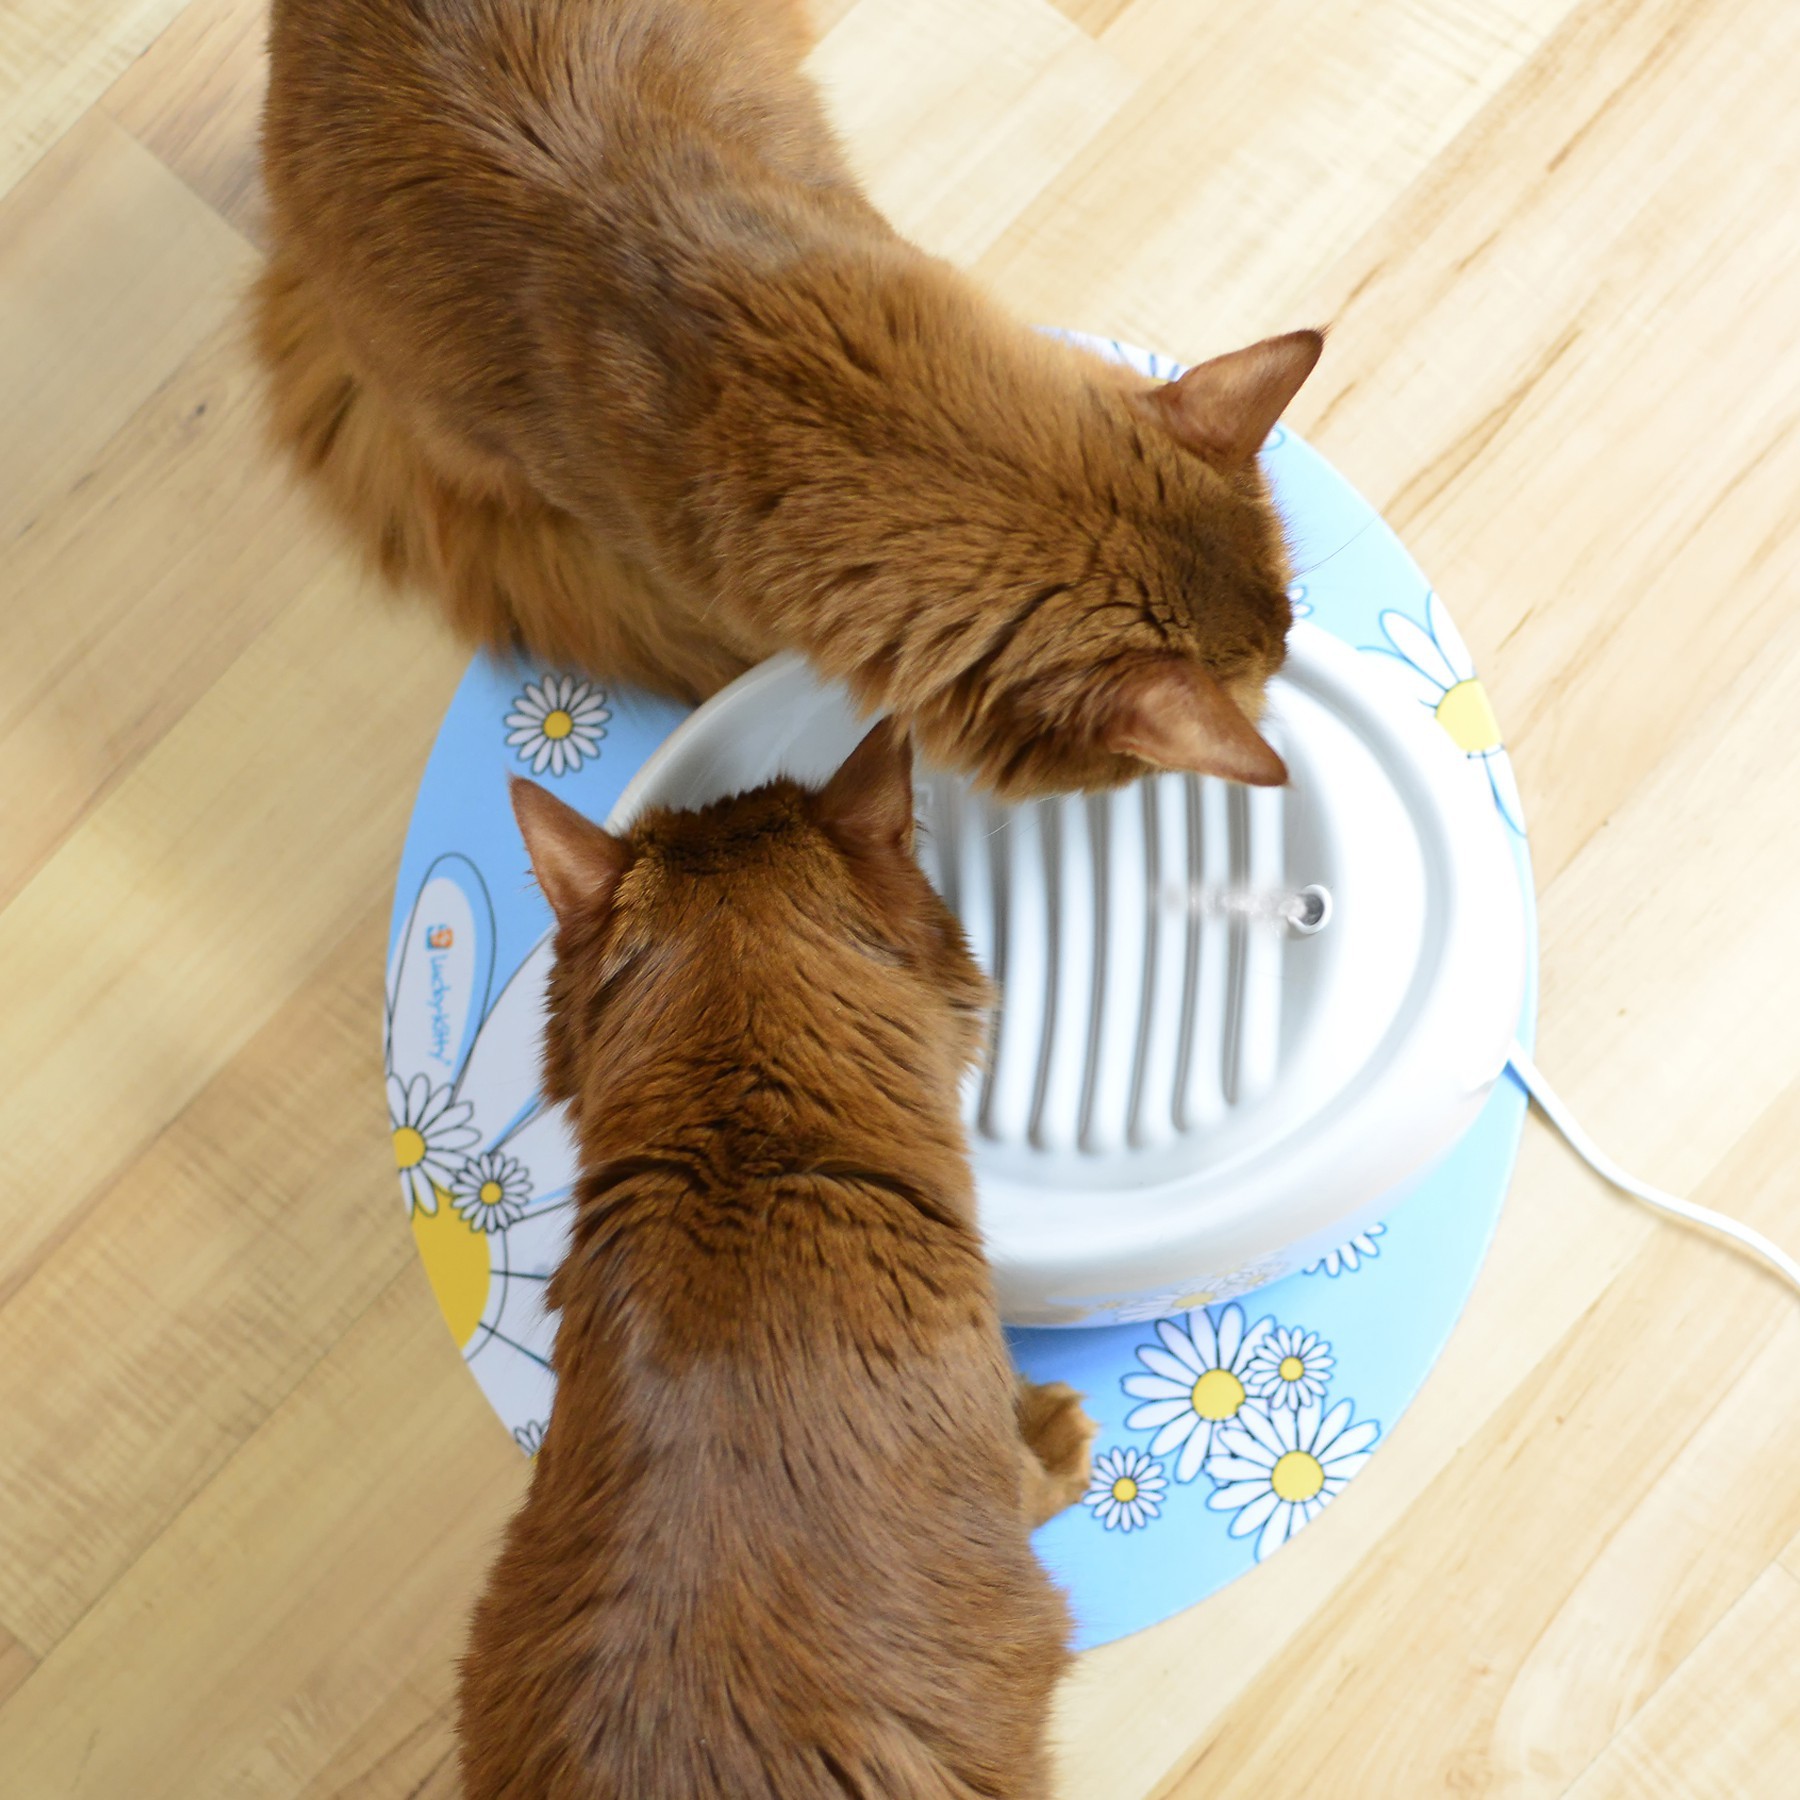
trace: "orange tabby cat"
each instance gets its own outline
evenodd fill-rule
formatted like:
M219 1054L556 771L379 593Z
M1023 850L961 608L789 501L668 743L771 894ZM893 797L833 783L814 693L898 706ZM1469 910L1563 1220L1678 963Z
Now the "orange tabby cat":
M1043 1737L1050 1692L1066 1661L1067 1610L1031 1551L1027 1531L1083 1491L1092 1427L1066 1386L1016 1389L975 1222L957 1095L988 995L956 923L913 862L910 751L883 723L820 793L784 780L697 813L651 812L625 838L610 836L531 783L515 782L515 807L537 877L559 920L544 1061L546 1092L571 1104L582 1166L571 1247L551 1283L558 1392L529 1488L477 1610L461 1681L460 1736L468 1800L1005 1800L1048 1793Z
M1318 358L1320 335L1299 331L1202 364L1171 385L1140 378L1011 322L956 271L901 239L856 186L801 65L806 38L796 0L275 0L264 154L276 249L260 295L260 343L273 383L277 428L388 574L435 589L467 636L696 698L777 649L798 648L870 706L900 715L929 754L1012 796L1119 784L1155 765L1279 783L1286 771L1252 724L1290 624L1285 549L1255 452Z

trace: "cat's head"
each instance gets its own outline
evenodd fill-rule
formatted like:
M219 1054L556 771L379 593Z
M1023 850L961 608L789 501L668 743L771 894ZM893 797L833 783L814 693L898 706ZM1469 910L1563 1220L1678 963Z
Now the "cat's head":
M1282 528L1257 460L1259 449L1319 358L1322 335L1302 330L1199 364L1173 382L1157 383L1109 366L1090 373L1080 412L1060 423L1058 481L1034 517L1009 493L1004 528L1009 547L984 575L979 601L937 672L918 664L910 688L918 703L900 708L927 753L1008 799L1112 787L1156 771L1186 771L1259 785L1283 784L1286 767L1258 730L1267 683L1284 661L1291 579Z
M609 833L530 781L512 780L513 805L535 875L558 926L546 1030L545 1089L552 1099L573 1102L578 1124L589 1107L609 1105L623 1076L637 1081L661 1059L706 1058L709 1046L753 1044L763 1030L805 1039L795 1052L820 1091L830 1089L834 1071L882 1036L881 1054L902 1057L923 1082L952 1100L961 1075L977 1053L989 991L956 920L913 860L912 750L908 736L885 721L872 730L827 784L812 790L785 778L693 811L651 809L625 834Z

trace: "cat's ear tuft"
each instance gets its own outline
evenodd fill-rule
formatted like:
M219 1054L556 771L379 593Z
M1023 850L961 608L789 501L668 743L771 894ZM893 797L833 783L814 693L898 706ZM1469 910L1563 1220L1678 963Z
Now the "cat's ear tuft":
M1159 769L1207 775L1250 785L1279 786L1287 782L1287 766L1213 676L1200 666L1183 658L1169 657L1134 667L1115 684L1097 735L1103 747L1135 757Z
M627 845L532 781L515 776L509 780L513 810L538 884L561 925L577 920L596 921L607 913L627 860Z
M914 828L913 757L910 735L890 718L877 722L818 795L819 821L841 841L855 848L912 850Z
M1187 448L1229 467L1250 462L1317 363L1323 347L1322 332L1302 330L1271 338L1194 366L1176 380L1152 391L1150 398L1167 429Z

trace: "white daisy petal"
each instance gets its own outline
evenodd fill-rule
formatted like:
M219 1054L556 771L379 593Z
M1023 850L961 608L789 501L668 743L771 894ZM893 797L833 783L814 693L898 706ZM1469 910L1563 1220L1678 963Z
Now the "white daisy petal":
M1178 1399L1174 1398L1160 1399L1136 1408L1126 1419L1127 1428L1146 1430L1155 1429L1182 1415L1193 1416L1190 1399L1184 1396Z
M1314 1452L1327 1468L1335 1468L1341 1460L1366 1452L1379 1435L1379 1423L1374 1420L1365 1420L1342 1432L1328 1447L1316 1446Z
M1138 1358L1148 1369L1169 1381L1184 1395L1190 1393L1199 1376L1205 1372L1205 1367L1189 1368L1184 1362L1151 1346L1141 1346L1137 1351Z
M1284 1504L1272 1489L1266 1489L1257 1498L1235 1515L1228 1528L1228 1536L1235 1538L1245 1537L1263 1527L1269 1519L1284 1509Z
M530 764L534 774L542 774L548 765L553 747L551 741L547 739L540 739Z
M1266 1471L1262 1471L1256 1479L1223 1484L1208 1495L1206 1503L1209 1509L1217 1511L1236 1511L1254 1502L1258 1497L1272 1492Z
M546 1017L546 991L554 953L553 939L547 932L503 987L482 1022L457 1085L457 1093L479 1111L479 1119L490 1142L516 1129L536 1100L539 1089L540 1048ZM547 1191L541 1173L525 1158L538 1176L539 1192ZM521 1155L516 1147L509 1146L509 1154Z
M1210 1321L1204 1311L1191 1315L1189 1330L1185 1332L1168 1320L1157 1322L1155 1330L1174 1360L1196 1378L1216 1363L1216 1346ZM1137 1351L1139 1359L1152 1368L1162 1368L1164 1361L1151 1361L1158 1354L1147 1347ZM1177 1373L1165 1368L1163 1372Z
M1434 685L1439 696L1471 671L1458 671L1448 660L1437 642L1428 631L1409 615L1389 609L1380 615L1380 627L1394 649L1425 681Z
M465 1101L454 1104L442 1103L433 1117L421 1127L423 1133L435 1147L452 1146L465 1140L465 1134L479 1135L473 1123L473 1108L471 1103Z
M1227 1452L1216 1451L1207 1459L1206 1472L1210 1478L1219 1482L1251 1482L1268 1485L1269 1465L1247 1458L1234 1456Z
M1274 1457L1278 1457L1294 1447L1276 1425L1270 1415L1257 1408L1245 1407L1239 1412L1238 1419L1250 1436Z
M1193 1382L1189 1380L1178 1383L1159 1376L1134 1374L1121 1381L1122 1390L1131 1397L1152 1401L1179 1399L1183 1406L1189 1404Z
M1259 1562L1281 1547L1299 1527L1296 1508L1290 1503L1281 1501L1272 1512L1257 1542L1255 1554Z
M1426 625L1442 656L1459 681L1474 676L1473 658L1466 643L1434 589L1426 597Z
M1234 1304L1226 1308L1220 1318L1217 1329L1217 1360L1219 1367L1236 1368L1238 1355L1243 1343L1244 1318L1241 1308Z
M1272 1468L1280 1452L1278 1441L1271 1449L1235 1423L1219 1427L1214 1436L1214 1447L1217 1452L1244 1458L1266 1469ZM1239 1420L1258 1416L1257 1409L1245 1409L1239 1413Z
M1197 1434L1202 1441L1206 1434L1198 1415L1185 1407L1181 1414L1164 1425L1151 1442L1150 1451L1152 1455L1162 1456L1186 1443Z
M1354 1409L1352 1401L1340 1400L1322 1420L1317 1420L1305 1441L1305 1447L1321 1458L1344 1430L1353 1415ZM1316 1415L1316 1407L1310 1411Z
M1521 835L1525 835L1522 800L1510 759L1502 749L1486 757L1486 768L1496 804L1507 824Z
M579 1172L579 1152L566 1105L547 1106L530 1117L503 1143L507 1152L521 1161L531 1173L535 1195L541 1199L553 1198L573 1187Z
M1372 1457L1372 1450L1364 1450L1351 1454L1333 1458L1331 1462L1325 1465L1327 1487L1331 1489L1333 1482L1340 1488L1365 1466Z
M1203 1423L1195 1430L1182 1446L1175 1468L1176 1480L1183 1482L1192 1481L1202 1468L1210 1448L1210 1431Z

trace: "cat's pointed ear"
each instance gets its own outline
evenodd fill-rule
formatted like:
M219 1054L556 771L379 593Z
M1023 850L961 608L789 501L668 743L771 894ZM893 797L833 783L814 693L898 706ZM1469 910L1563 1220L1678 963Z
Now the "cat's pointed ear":
M1186 447L1223 465L1241 465L1254 457L1317 363L1323 347L1323 334L1313 330L1302 330L1271 338L1194 366L1176 380L1152 391L1150 398L1166 428Z
M538 884L561 925L577 919L595 921L609 910L616 886L627 862L627 845L532 781L515 776L509 781L513 809Z
M1136 666L1116 683L1097 735L1108 750L1133 756L1159 769L1208 775L1250 785L1277 786L1287 783L1287 766L1213 676L1190 660L1172 657Z
M842 841L857 847L911 850L914 828L911 737L891 719L883 719L867 734L819 794L818 819Z

